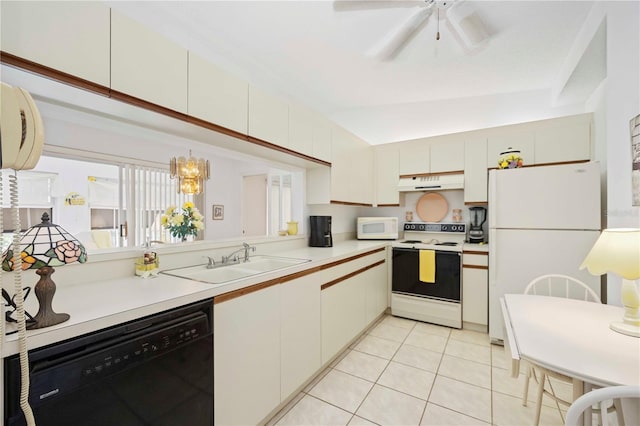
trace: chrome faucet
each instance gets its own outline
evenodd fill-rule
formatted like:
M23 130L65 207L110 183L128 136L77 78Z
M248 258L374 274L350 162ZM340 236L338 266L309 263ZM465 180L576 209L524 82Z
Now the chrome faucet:
M214 257L210 256L202 256L207 259L208 259L208 262L206 268L209 269L215 268L216 263Z
M231 262L239 262L239 258L238 258L237 254L244 251L244 257L243 261L248 263L249 259L249 251L254 251L255 253L256 248L255 246L251 246L244 241L242 248L236 250L227 256L222 256L222 265Z

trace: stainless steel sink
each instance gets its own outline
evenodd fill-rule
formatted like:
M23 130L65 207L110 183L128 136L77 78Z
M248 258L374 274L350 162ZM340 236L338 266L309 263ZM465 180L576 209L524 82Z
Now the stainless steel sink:
M293 258L263 255L249 257L249 262L242 262L234 264L218 266L210 269L205 265L200 265L168 270L161 272L164 274L203 282L213 284L221 284L255 275L264 274L278 270L284 269L310 261L310 259Z

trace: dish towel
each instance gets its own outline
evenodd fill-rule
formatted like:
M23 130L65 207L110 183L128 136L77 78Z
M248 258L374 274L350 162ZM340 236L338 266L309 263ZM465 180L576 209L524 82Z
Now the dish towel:
M420 250L419 257L419 281L426 283L435 283L435 275L436 271L435 262L435 250Z

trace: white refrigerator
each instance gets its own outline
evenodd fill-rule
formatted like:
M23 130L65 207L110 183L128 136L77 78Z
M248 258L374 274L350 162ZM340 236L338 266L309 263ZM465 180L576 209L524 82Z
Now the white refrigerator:
M508 293L523 293L526 286L532 279L545 274L562 274L574 277L584 282L600 295L600 276L594 276L579 267L600 234L601 224L600 177L599 162L584 163L497 170L490 170L489 177L489 332L492 341L503 341L503 322L499 298Z

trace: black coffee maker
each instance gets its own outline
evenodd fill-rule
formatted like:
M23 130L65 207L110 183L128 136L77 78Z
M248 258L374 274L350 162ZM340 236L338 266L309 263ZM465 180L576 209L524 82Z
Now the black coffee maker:
M331 220L331 216L310 216L310 230L309 247L332 247Z
M484 242L485 232L484 234L483 225L486 220L486 209L483 207L469 207L470 213L469 243L480 243Z

